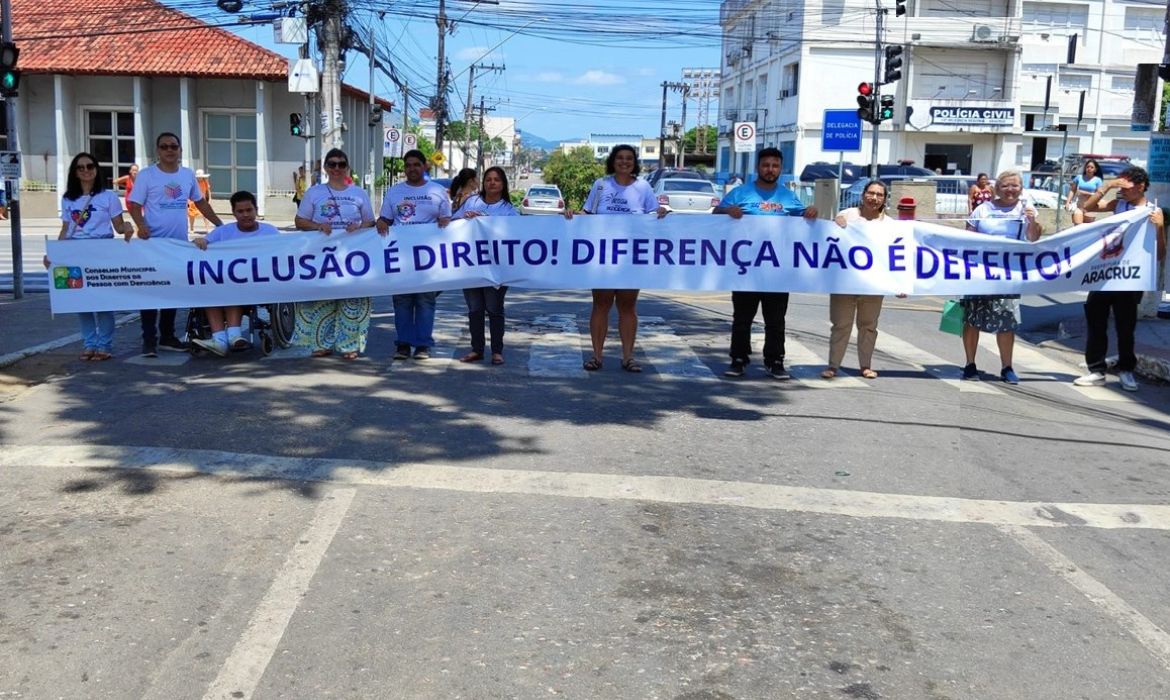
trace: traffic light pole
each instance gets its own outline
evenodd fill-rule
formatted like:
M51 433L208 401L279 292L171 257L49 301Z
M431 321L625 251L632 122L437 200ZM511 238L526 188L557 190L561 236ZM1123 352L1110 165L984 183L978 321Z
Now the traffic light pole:
M13 299L23 299L23 248L21 236L21 223L19 199L20 193L20 183L18 179L6 181L5 186L7 191L11 238L13 273ZM9 150L16 150L17 142L17 125L14 98L10 97L4 100L7 122L6 145ZM0 22L2 22L2 40L9 43L12 38L11 26L12 22L11 4L10 0L0 0Z
M881 8L880 0L876 0L878 7L876 15L876 32L874 53L875 57L873 103L874 110L880 109L880 102L882 39L883 18L886 11ZM870 172L870 179L876 179L878 175L879 141L880 121L876 117L873 121Z

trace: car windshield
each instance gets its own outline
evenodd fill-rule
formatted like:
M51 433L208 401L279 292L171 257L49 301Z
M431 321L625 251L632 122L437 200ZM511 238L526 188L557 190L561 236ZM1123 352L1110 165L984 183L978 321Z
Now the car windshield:
M529 190L528 197L559 197L559 191L554 188L533 188Z
M663 182L663 191L668 192L690 192L713 193L713 186L708 182L700 180L667 180Z

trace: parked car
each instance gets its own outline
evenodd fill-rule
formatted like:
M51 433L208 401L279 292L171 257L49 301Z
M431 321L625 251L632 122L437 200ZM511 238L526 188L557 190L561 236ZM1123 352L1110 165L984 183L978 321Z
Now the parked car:
M908 177L932 177L937 174L929 169L905 164L879 164L878 168L879 178L885 180L889 177L899 176ZM805 166L799 178L801 182L812 182L818 179L830 178L835 179L838 175L838 163L816 162ZM847 162L841 166L842 184L847 185L859 181L869 180L869 166L865 164L855 164Z
M647 182L653 187L661 180L665 178L682 179L707 180L706 176L702 173L691 169L659 168L649 173L647 177Z
M669 211L681 214L710 214L719 203L720 199L712 182L705 180L674 178L663 178L653 187L658 203Z
M536 215L563 214L565 207L565 202L557 185L543 184L529 187L525 194L521 204L520 211L521 215Z

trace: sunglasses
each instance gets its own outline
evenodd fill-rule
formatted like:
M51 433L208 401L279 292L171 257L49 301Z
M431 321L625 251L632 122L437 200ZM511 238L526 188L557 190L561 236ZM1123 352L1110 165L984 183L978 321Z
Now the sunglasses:
M343 168L348 168L348 161L327 161L325 164L326 168L332 169Z
M159 150L174 151L180 150L180 144L175 144L166 143L160 144L157 147Z
M76 170L81 171L92 171L97 169L97 165L91 162L89 163L78 163L75 167Z

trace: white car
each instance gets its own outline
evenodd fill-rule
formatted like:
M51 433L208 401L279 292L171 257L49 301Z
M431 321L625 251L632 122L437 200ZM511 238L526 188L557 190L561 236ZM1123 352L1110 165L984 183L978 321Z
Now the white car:
M659 205L665 207L668 211L683 214L710 214L721 201L711 181L696 179L664 178L655 183L654 190Z
M532 185L526 192L521 204L520 211L522 215L542 215L563 214L565 207L564 199L558 187L550 184Z

